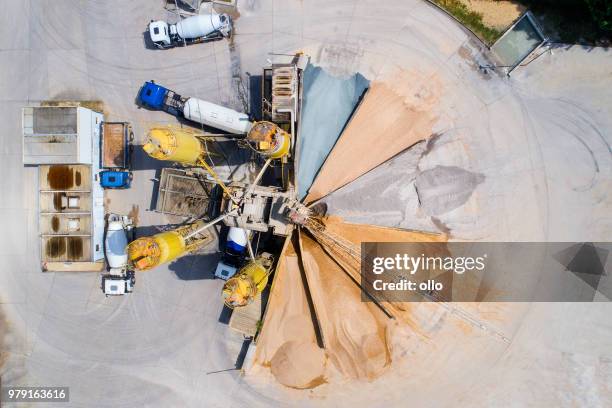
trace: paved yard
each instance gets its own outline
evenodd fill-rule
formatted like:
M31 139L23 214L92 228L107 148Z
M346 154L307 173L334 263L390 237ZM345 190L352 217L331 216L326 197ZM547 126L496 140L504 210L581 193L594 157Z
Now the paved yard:
M244 407L300 404L305 406L347 404L402 406L451 406L457 403L480 406L524 404L608 406L612 367L610 315L612 304L525 304L503 308L505 319L494 326L510 340L507 344L477 330L473 336L487 352L478 355L475 341L444 343L443 348L414 350L423 364L405 370L405 377L349 386L341 390L323 387L313 394L283 389L231 371L240 351L243 340L222 323L221 281L210 279L217 257L214 245L208 255L188 257L137 276L137 288L131 296L104 298L97 274L40 273L37 222L37 170L21 164L21 107L47 99L102 99L111 120L131 120L139 142L150 124L175 122L168 114L138 109L134 101L142 81L153 79L175 91L241 109L232 71L259 73L270 53L306 52L329 73L342 76L360 72L368 79L389 81L399 69L426 83L436 80L442 93L434 143L416 146L325 199L331 211L352 221L430 230L448 230L456 239L538 241L609 240L612 230L611 205L612 53L599 49L559 48L515 72L511 78L480 72L477 64L486 62L479 44L442 13L420 0L355 1L289 0L240 0L233 49L226 41L162 51L146 49L142 35L150 19L167 17L162 1L0 0L4 12L0 18L0 224L5 228L0 240L0 304L9 329L0 341L7 360L0 369L3 384L70 385L71 406L229 406ZM151 211L153 178L160 165L139 153L132 189L108 193L108 209L126 213L138 207L139 227L162 225L169 220ZM444 167L452 167L475 177L444 177ZM413 187L428 169L443 176L423 178L420 192Z

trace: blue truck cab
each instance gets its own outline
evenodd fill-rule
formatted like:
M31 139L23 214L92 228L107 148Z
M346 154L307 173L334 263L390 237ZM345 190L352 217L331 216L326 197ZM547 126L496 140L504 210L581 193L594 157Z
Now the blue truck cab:
M125 189L129 188L131 184L132 176L131 172L127 171L115 170L107 170L100 172L100 182L102 187L106 189Z
M139 92L137 98L137 102L139 105L152 110L163 110L175 116L182 116L184 104L187 99L171 90L157 84L152 80L144 83Z
M168 90L162 86L158 85L153 81L146 81L142 87L138 95L138 101L139 105L143 106L150 109L160 110L163 109L165 97Z

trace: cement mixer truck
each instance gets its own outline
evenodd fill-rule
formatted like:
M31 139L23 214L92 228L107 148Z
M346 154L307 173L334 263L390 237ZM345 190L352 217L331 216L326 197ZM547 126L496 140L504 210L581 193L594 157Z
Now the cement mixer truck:
M210 41L230 37L232 30L232 21L228 14L221 14L211 13L209 14L196 15L184 19L175 24L170 24L161 20L156 21L152 20L149 24L148 29L151 39L155 46L161 49Z

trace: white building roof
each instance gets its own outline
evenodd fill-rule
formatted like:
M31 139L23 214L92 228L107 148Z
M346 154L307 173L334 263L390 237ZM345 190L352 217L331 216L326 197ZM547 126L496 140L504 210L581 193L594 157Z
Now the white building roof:
M104 118L103 114L81 107L23 107L23 164L42 165L39 172L39 226L41 237L43 263L97 262L104 259L103 245L104 227L104 192L98 179L100 160L100 126ZM62 182L54 181L55 177Z
M89 109L80 107L56 107L43 106L39 107L23 107L23 163L32 165L49 164L92 164L92 150L93 146L91 117L94 112Z

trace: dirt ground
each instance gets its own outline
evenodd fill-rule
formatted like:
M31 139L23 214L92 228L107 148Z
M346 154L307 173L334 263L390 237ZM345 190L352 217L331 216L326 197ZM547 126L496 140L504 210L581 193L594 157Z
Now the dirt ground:
M514 22L526 9L526 7L515 1L509 0L461 0L469 9L482 15L483 23L498 30L504 30Z

